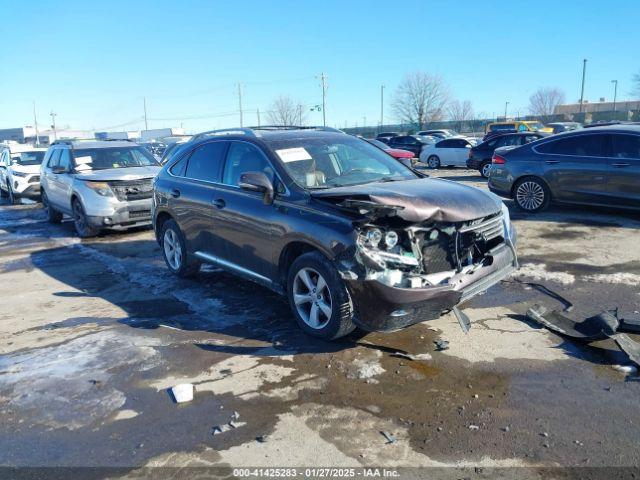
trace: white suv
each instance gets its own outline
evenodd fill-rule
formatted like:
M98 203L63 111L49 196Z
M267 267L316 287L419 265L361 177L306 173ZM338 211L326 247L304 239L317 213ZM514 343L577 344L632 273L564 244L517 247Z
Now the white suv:
M153 192L152 181L160 169L159 163L145 148L128 141L100 141L62 140L54 143L47 152L41 167L42 203L50 222L59 224L64 214L72 216L77 234L81 237L95 236L103 229L111 228L122 229L151 224L151 204Z
M8 196L10 203L15 204L21 198L28 198L34 200L40 200L40 168L46 149L44 148L37 148L26 145L11 145L2 148L0 151L0 196Z

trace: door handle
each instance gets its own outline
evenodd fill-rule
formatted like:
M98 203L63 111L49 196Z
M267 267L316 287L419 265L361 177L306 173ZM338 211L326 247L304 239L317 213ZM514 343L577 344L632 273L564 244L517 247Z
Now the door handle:
M180 191L177 189L172 189L171 192L171 196L174 198L179 198L180 196Z
M225 207L226 206L226 202L222 199L216 199L212 201L212 204L219 209L221 209Z
M557 164L560 162L556 160L548 160L546 161L545 162L545 163L550 165L553 164Z
M630 164L628 163L613 163L612 166L617 168L630 166Z

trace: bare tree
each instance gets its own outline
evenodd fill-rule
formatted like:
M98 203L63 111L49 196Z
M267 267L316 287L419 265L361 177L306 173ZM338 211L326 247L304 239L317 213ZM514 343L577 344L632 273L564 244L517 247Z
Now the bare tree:
M456 123L456 127L459 132L465 131L465 124L472 122L475 118L472 104L469 100L462 101L454 100L448 106L448 119Z
M271 105L268 115L269 122L274 125L303 125L306 121L306 109L301 103L296 101L289 96L281 95L274 100L274 101Z
M423 72L414 72L406 75L396 90L393 102L393 108L396 115L402 122L417 125L420 130L429 122L441 120L444 116L444 110L448 102L449 92L441 77Z
M565 102L565 93L558 88L552 87L541 87L530 96L528 109L532 115L544 116L553 114L556 106Z

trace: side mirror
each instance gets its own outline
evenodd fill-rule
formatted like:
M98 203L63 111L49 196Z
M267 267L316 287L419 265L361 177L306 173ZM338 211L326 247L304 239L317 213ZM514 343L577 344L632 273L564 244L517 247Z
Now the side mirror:
M263 201L265 205L269 205L273 203L274 197L274 187L273 183L265 173L253 171L254 172L246 172L241 174L239 184L240 188L250 191L263 193Z
M57 174L67 173L68 170L64 167L60 166L56 166L52 167L52 173Z

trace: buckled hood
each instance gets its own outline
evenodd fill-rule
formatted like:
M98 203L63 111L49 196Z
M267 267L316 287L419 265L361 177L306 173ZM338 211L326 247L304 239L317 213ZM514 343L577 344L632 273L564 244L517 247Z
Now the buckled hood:
M358 201L370 202L374 206L385 207L378 211L384 216L395 215L409 222L420 223L427 221L442 222L465 222L501 212L502 202L496 195L477 188L451 181L440 179L424 178L412 180L388 182L381 182L311 191L312 197L331 201L358 209Z

